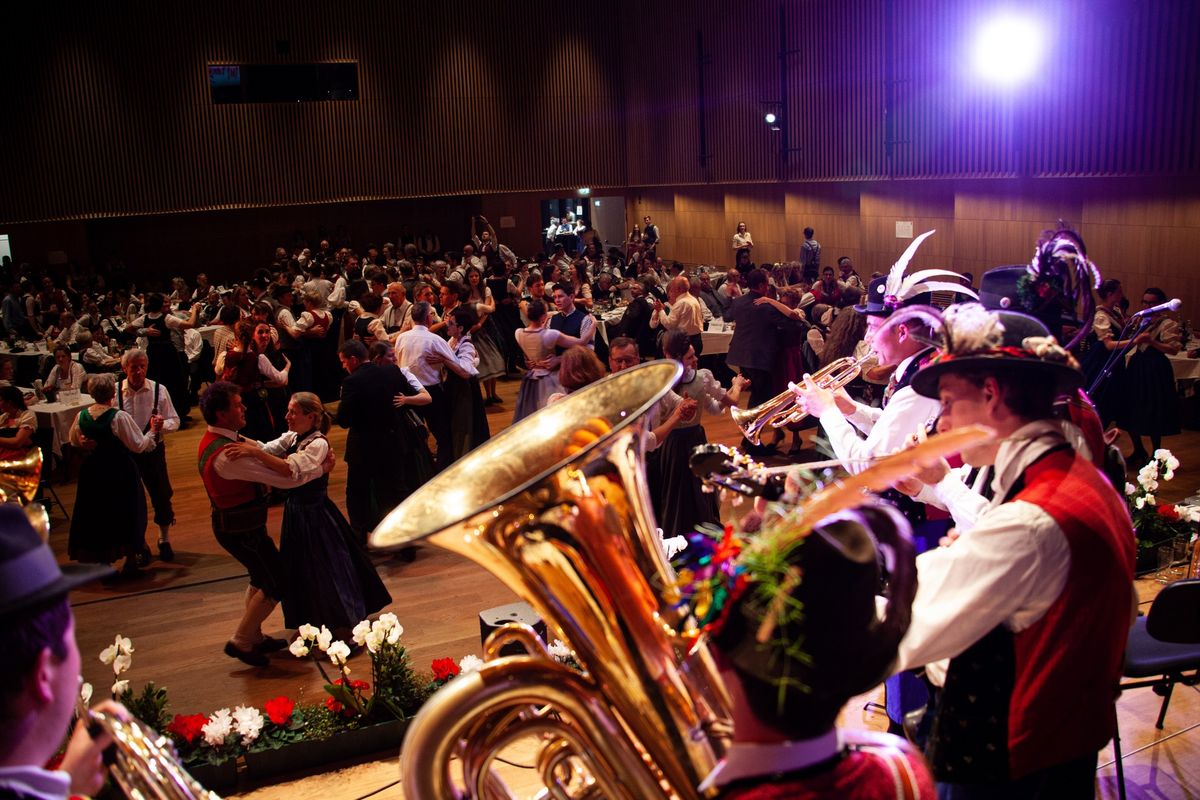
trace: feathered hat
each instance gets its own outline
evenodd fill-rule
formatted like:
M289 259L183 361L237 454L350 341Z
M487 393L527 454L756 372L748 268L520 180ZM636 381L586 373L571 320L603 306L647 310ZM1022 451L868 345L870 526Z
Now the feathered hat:
M962 284L963 276L950 270L942 269L919 270L909 275L905 275L908 265L923 241L937 231L930 230L915 238L885 276L870 281L864 304L854 306L858 313L879 316L887 316L903 306L915 304L929 304L928 295L934 291L948 291L977 297L974 291Z
M1060 221L1058 230L1044 232L1038 241L1032 261L1027 265L1004 266L990 270L982 276L980 287L980 302L989 309L1019 311L1036 317L1054 332L1060 331L1063 322L1079 326L1078 332L1066 346L1067 350L1075 347L1088 332L1088 323L1094 312L1093 289L1098 289L1103 279L1099 270L1089 258L1082 237Z
M1076 361L1055 339L1043 323L1032 316L1012 311L992 311L977 303L955 304L939 315L935 309L916 307L902 310L889 320L889 325L908 316L920 314L923 321L928 321L932 315L941 316L938 351L916 374L910 384L919 395L937 398L939 381L942 375L973 367L1002 365L1029 371L1031 379L1054 381L1060 393L1071 392L1082 384L1083 376Z

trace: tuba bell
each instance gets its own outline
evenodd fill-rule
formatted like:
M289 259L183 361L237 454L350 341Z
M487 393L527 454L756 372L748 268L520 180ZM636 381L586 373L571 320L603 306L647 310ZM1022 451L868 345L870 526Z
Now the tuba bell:
M0 503L11 502L20 504L31 524L44 540L48 540L50 525L48 514L42 504L34 502L40 481L43 462L41 448L35 445L19 458L0 459Z
M170 739L157 733L136 718L132 718L127 722L107 713L79 708L80 712L88 722L89 730L108 733L113 742L114 756L109 768L111 775L127 797L137 800L222 800L218 795L206 789L183 768Z
M680 365L660 360L612 375L517 423L458 461L393 510L371 535L372 546L391 547L422 539L468 558L489 570L538 611L550 631L574 652L580 671L556 662L529 628L510 624L495 632L485 645L485 664L478 672L457 677L434 695L411 722L400 757L406 796L420 800L511 796L492 764L504 747L529 735L540 738L539 775L550 797L569 797L582 785L586 795L639 800L707 797L697 788L717 765L731 734L730 702L707 647L677 589L650 510L643 462L648 413L680 377ZM500 657L502 644L522 641L527 654Z

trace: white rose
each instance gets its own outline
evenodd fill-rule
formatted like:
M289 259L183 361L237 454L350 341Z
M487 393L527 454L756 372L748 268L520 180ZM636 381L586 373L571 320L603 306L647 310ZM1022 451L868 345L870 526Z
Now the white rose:
M371 624L369 620L362 620L352 629L352 639L354 643L360 646L364 645L366 640L366 636L371 632Z
M264 718L257 708L252 707L238 706L233 711L233 719L237 733L242 737L244 743L249 744L257 738L264 724Z
M1127 496L1132 495L1137 491L1137 487L1130 483L1126 482L1125 485L1125 493Z
M111 692L114 698L118 698L128 692L129 688L129 680L118 680L111 686Z
M80 688L80 698L84 706L89 705L93 694L93 688L91 684L83 681Z
M124 653L120 653L114 659L112 665L114 674L118 675L128 670L131 665L131 655Z
M329 647L332 641L333 634L327 627L323 625L317 635L316 638L317 647L322 651L326 651Z
M213 713L202 728L202 733L207 744L214 746L222 746L233 729L233 720L229 708L224 708Z
M1136 509L1140 510L1144 508L1146 503L1146 497L1139 497L1134 499L1134 504Z
M340 640L331 643L325 650L326 654L335 665L340 666L344 665L350 654L350 647Z
M460 661L458 665L460 669L460 674L467 674L479 671L484 665L484 661L478 657L472 654L463 657Z
M297 629L299 637L306 640L316 639L319 633L318 629L314 626L310 624L303 624Z
M307 640L302 637L298 637L289 645L289 652L296 657L304 657L309 655L310 650L307 644Z

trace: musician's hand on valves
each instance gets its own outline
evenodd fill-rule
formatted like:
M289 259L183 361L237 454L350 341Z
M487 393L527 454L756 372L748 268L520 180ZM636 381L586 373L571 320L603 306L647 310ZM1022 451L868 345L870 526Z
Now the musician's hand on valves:
M100 731L94 736L89 732L86 720L80 719L75 725L58 769L69 775L71 795L94 796L104 785L108 772L103 762L103 751L113 743L107 733ZM97 704L94 709L127 722L132 718L123 705L110 699Z
M804 410L813 417L819 417L826 411L837 406L836 398L833 392L827 388L818 385L809 374L805 374L800 384L789 383L789 387L793 392Z

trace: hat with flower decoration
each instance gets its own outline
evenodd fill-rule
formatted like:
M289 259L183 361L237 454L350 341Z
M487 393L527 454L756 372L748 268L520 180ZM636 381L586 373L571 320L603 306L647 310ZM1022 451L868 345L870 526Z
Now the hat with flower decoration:
M997 267L986 272L981 279L979 300L987 309L1020 312L1039 318L1052 331L1058 331L1064 323L1079 326L1076 335L1064 346L1070 350L1087 335L1089 329L1085 322L1091 319L1094 311L1093 289L1098 289L1102 280L1099 270L1089 258L1081 236L1060 221L1058 230L1042 232L1030 264Z
M930 230L915 238L885 276L873 279L868 287L864 303L854 307L858 313L875 316L888 316L901 307L917 304L927 305L933 291L948 291L975 297L975 292L963 283L964 276L947 269L925 269L906 275L908 265L923 241L937 231Z
M1031 379L1054 382L1059 394L1072 391L1082 385L1083 376L1073 356L1059 344L1042 322L1032 316L1012 311L993 311L976 302L953 305L940 314L934 309L905 309L901 314L911 314L920 310L924 318L940 316L938 351L914 376L911 385L919 395L937 398L939 380L943 375L983 366L1013 368L1028 372Z
M693 533L678 570L684 595L701 627L726 662L740 677L745 695L755 715L793 737L806 738L828 731L845 702L886 678L909 622L916 588L915 555L908 522L890 506L868 505L838 512L822 520L801 538L770 527L753 534L736 533L730 525L719 538ZM876 598L881 593L888 599L884 613L878 613ZM783 529L796 524L785 517L775 524Z

